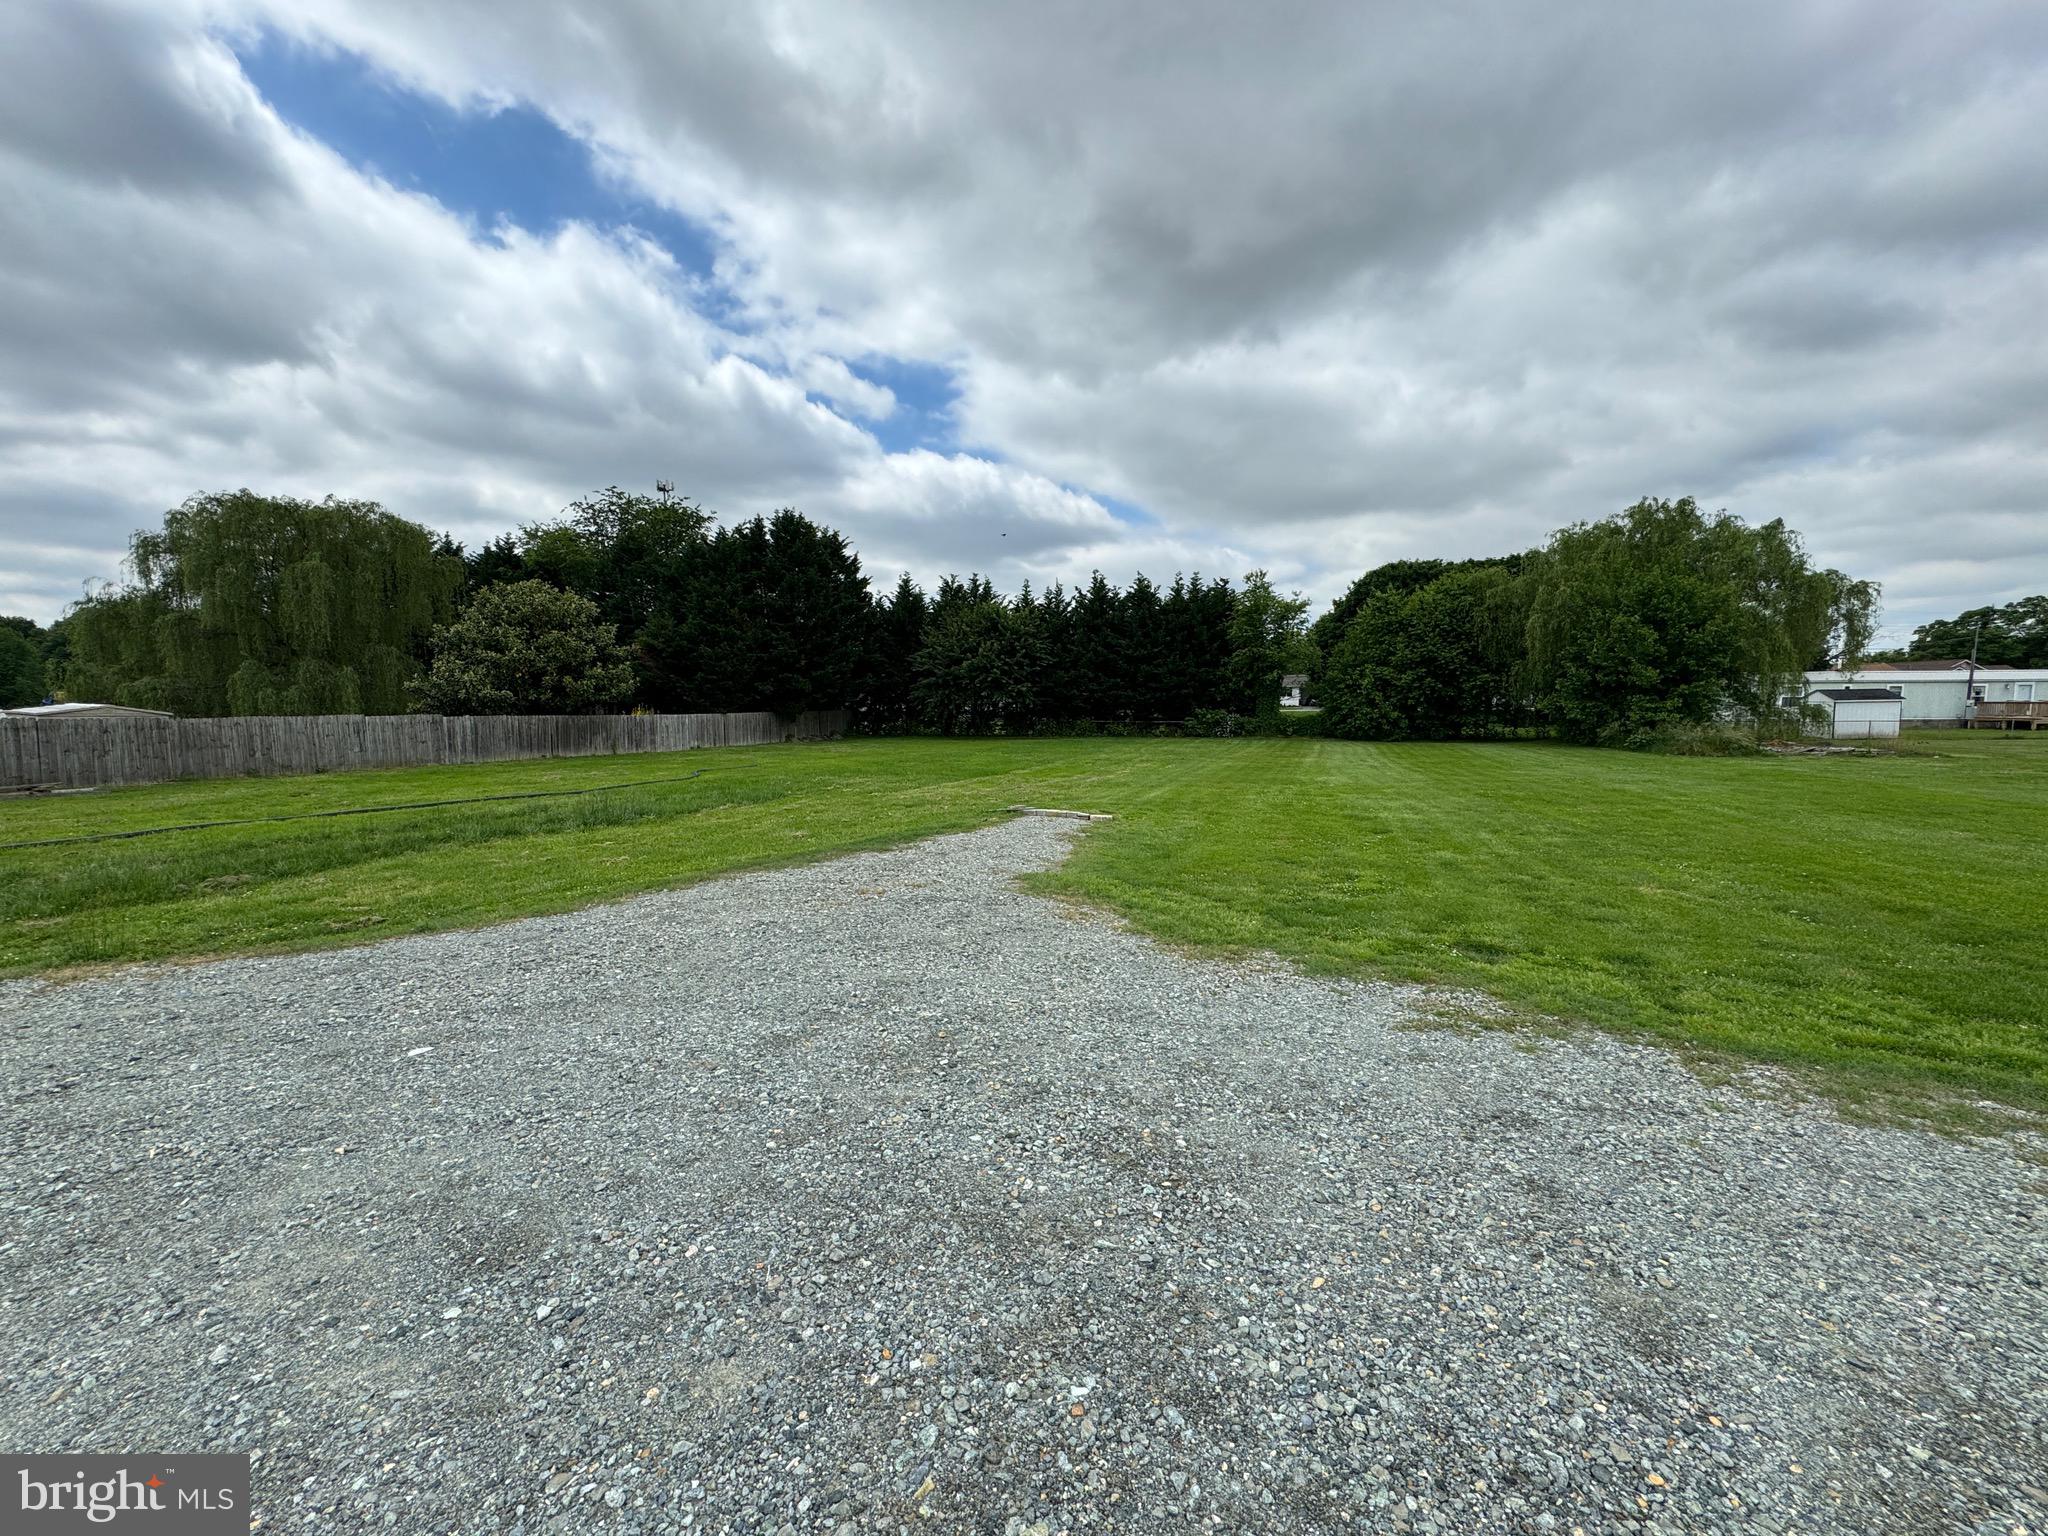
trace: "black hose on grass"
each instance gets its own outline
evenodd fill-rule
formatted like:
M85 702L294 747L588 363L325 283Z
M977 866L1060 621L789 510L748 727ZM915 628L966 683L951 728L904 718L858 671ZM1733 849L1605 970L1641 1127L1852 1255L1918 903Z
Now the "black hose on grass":
M586 795L610 790L687 782L716 769L703 768L686 775L550 791L521 792L451 799L296 813L283 815L181 824L163 827L23 841L0 844L1 851L123 840L179 832L446 807L470 804Z

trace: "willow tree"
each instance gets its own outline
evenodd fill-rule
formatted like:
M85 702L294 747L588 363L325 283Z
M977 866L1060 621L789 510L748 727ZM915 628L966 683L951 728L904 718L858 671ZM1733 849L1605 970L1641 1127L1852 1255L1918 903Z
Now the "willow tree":
M1527 668L1533 693L1565 737L1584 741L1633 739L1669 723L1697 723L1729 716L1763 719L1816 661L1852 657L1867 644L1878 588L1811 564L1797 535L1779 520L1753 528L1727 513L1704 514L1690 497L1674 501L1646 500L1611 518L1562 530L1525 565L1521 581L1527 603Z
M418 674L433 627L449 618L464 577L460 560L438 550L433 534L368 502L266 497L245 490L195 496L130 541L130 579L87 599L73 614L67 687L73 694L191 714L400 713L411 707L406 684Z

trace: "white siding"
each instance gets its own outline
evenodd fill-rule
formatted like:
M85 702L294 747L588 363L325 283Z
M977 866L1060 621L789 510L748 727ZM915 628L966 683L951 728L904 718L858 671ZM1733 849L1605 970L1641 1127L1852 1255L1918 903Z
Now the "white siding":
M1902 694L1901 718L1916 723L1960 724L1965 716L1965 704L1967 699L1966 678L1960 676L1937 682L1902 682L1897 684Z
M1805 674L1808 691L1830 686L1892 687L1900 690L1902 697L1902 719L1906 728L1962 725L1967 717L1968 673L1947 671L1927 672L1870 670L1847 674L1839 671L1813 671ZM2048 669L1979 670L1975 679L1982 698L1993 703L2028 697L2023 685L2031 684L2034 700L2048 700Z
M1988 701L2030 700L2048 698L2048 686L2027 678L2016 679L1995 675L1980 674L1978 680L1981 697Z
M1840 701L1820 700L1833 706L1834 732L1836 738L1896 737L1899 733L1901 721L1899 701Z

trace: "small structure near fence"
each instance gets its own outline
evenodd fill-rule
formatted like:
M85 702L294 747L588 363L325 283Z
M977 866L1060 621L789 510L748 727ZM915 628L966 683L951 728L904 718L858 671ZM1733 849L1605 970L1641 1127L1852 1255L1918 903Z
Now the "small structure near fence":
M66 702L29 706L0 711L0 716L12 718L63 719L121 717L167 719L174 717L168 712L95 702Z
M784 718L769 712L568 716L332 715L186 719L145 715L0 716L0 786L29 784L76 788L201 779L577 756L642 753L826 739L845 733L846 711L820 711Z
M1901 729L1902 694L1895 688L1853 687L1830 687L1813 690L1808 701L1829 712L1831 736L1836 739L1863 738L1897 738Z

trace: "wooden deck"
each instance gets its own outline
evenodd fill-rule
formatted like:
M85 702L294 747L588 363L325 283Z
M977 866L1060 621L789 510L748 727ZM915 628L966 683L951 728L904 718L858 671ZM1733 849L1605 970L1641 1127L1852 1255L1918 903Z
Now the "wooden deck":
M1983 701L1972 705L1965 723L1969 728L1984 728L2033 730L2048 727L2048 701Z

